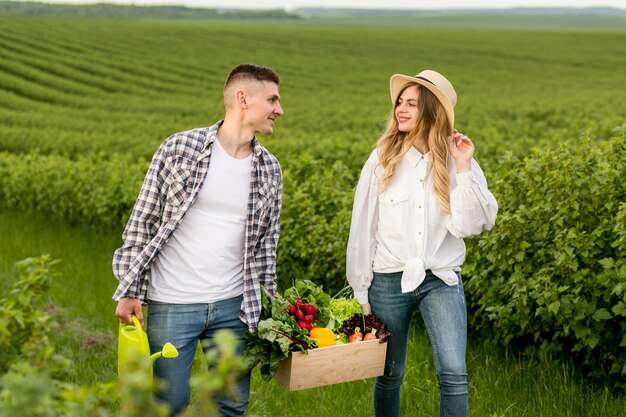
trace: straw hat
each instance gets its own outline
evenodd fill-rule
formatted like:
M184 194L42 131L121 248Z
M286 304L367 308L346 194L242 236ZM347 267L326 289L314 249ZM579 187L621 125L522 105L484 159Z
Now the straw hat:
M402 88L408 83L416 83L421 85L432 91L442 104L447 115L450 125L450 131L454 126L454 107L457 101L457 95L451 83L443 75L431 70L425 70L414 76L410 76L399 74L394 74L390 79L390 91L392 104L395 104Z

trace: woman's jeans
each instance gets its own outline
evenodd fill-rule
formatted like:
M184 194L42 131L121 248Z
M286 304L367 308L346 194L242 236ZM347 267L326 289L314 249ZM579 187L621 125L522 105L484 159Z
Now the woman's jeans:
M211 339L218 329L231 329L241 340L237 352L241 354L245 348L244 334L248 327L239 318L242 300L242 296L207 304L171 304L148 301L147 316L147 333L152 353L159 351L166 342L170 342L179 350L179 357L172 359L158 359L154 365L154 376L168 384L164 391L158 393L156 398L169 405L171 415L176 415L188 406L190 399L190 379L193 360L199 340ZM220 412L223 416L243 416L248 403L250 387L250 373L237 382L236 391L238 395L235 400L221 397L217 399Z
M372 283L369 290L369 301L373 312L393 333L388 343L384 376L376 378L374 389L374 410L376 416L394 417L400 415L400 390L405 372L409 332L414 311L418 307L421 314L431 342L440 389L440 417L466 417L468 413L468 398L466 365L465 361L467 330L465 296L460 276L458 286L449 286L428 270L425 280L416 290L406 293L401 292L401 273L374 273Z

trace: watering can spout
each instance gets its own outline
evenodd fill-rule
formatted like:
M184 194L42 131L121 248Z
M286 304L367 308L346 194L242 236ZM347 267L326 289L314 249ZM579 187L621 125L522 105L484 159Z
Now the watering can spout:
M158 359L162 357L168 359L174 358L178 357L178 352L175 346L173 345L169 342L167 342L163 347L162 351L156 353L151 355L150 357L151 361L151 363L153 363Z

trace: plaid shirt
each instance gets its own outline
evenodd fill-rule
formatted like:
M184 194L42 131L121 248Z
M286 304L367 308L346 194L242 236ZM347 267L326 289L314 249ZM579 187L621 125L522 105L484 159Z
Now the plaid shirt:
M123 234L123 246L115 251L113 258L113 272L119 281L119 285L113 297L114 301L128 296L146 301L147 286L150 276L150 265L169 239L198 195L208 172L212 147L221 121L208 128L201 128L175 134L166 139L155 153L136 202ZM247 208L243 275L244 283L243 301L240 316L251 331L255 331L260 317L261 307L261 285L274 294L276 289L276 252L280 229L279 221L283 187L282 173L278 160L254 138L252 142L253 147L251 181Z

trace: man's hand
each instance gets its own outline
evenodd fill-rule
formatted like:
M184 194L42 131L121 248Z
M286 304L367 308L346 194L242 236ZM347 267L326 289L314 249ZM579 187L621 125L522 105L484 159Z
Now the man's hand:
M140 300L136 298L123 298L118 301L118 303L115 314L122 323L133 324L131 316L134 314L138 319L143 326L144 319L142 312L142 304Z

